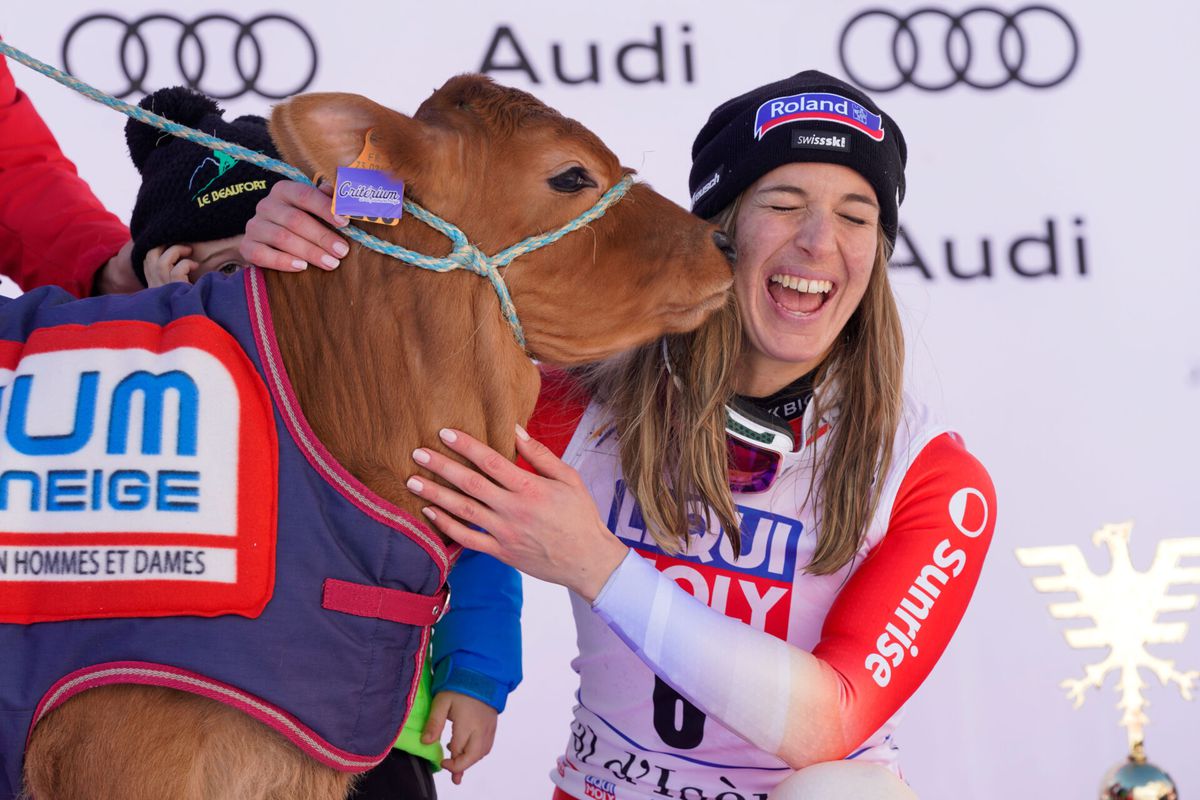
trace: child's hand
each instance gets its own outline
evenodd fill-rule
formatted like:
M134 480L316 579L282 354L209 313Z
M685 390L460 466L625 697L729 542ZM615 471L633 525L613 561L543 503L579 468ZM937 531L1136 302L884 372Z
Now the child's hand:
M160 246L149 250L145 256L144 269L147 285L151 288L173 282L189 282L191 271L199 266L197 262L188 258L192 251L191 246L178 244L165 248Z
M450 691L442 691L433 697L430 713L421 740L427 744L439 740L447 720L451 722L452 730L450 742L447 747L451 757L442 761L442 767L451 772L453 784L460 784L465 770L477 762L490 752L493 744L497 722L498 712L489 705L469 696Z

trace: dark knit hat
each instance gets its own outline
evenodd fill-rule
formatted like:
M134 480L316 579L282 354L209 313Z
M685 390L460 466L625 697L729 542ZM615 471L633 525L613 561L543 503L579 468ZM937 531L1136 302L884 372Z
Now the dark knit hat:
M838 79L813 69L734 97L714 110L694 141L689 182L694 214L711 219L760 177L778 166L793 162L821 162L845 165L860 173L873 186L881 209L880 222L888 238L894 243L898 226L898 207L905 193L904 169L907 153L904 137L894 121L859 90Z
M282 176L131 119L126 123L126 138L132 161L143 177L130 222L133 266L138 278L145 284L144 259L149 250L162 245L217 240L241 234L255 211L256 204ZM245 115L227 123L217 102L199 92L182 86L160 90L143 98L139 106L179 123L276 158L278 153L270 138L264 118Z

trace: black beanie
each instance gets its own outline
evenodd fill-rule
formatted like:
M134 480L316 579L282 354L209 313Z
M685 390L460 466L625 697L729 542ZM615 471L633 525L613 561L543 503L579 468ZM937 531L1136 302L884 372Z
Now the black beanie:
M707 219L716 215L759 178L778 166L793 162L821 162L844 165L860 173L874 189L880 206L880 221L887 237L894 243L898 226L898 207L905 193L904 169L907 153L904 138L896 123L859 90L838 79L813 69L734 97L714 110L694 141L692 152L693 163L689 180L694 214Z
M254 214L257 203L283 176L164 132L130 118L124 131L132 160L143 177L129 225L133 239L132 264L139 280L145 285L144 260L148 251L158 246L216 240L239 235ZM139 106L179 123L276 158L280 157L270 138L264 118L245 115L227 123L217 102L199 92L182 86L162 89L141 99Z

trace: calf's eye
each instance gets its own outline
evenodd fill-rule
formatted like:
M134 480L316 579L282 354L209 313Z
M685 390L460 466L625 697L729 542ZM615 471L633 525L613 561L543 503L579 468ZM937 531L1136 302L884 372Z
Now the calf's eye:
M586 188L598 186L595 181L583 167L577 166L568 169L548 179L548 183L553 190L564 193L574 193Z

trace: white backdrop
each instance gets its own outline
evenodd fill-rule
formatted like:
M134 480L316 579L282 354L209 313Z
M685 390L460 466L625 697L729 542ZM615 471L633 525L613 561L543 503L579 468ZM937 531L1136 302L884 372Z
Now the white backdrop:
M1193 155L1200 6L1159 0L1110 7L1077 0L1025 11L1015 0L994 7L1012 20L950 0L935 9L963 20L947 47L948 18L928 11L914 18L893 59L890 39L897 23L876 14L849 26L843 63L838 40L865 5L748 0L738 3L613 0L596 4L517 0L487 6L456 0L357 7L305 0L285 9L258 1L183 0L168 11L185 22L218 12L246 22L263 13L283 13L312 35L316 77L304 86L313 52L293 22L265 21L251 28L263 53L256 85L223 104L234 113L265 113L274 95L300 90L350 90L407 112L450 75L491 65L497 80L528 89L588 125L664 193L685 204L690 143L712 106L752 86L813 67L879 87L918 57L913 83L954 82L948 58L963 67L963 80L941 92L909 85L873 95L900 123L909 142L908 198L900 213L905 232L893 273L909 336L910 386L958 429L992 473L1001 500L996 539L973 604L951 648L912 702L899 734L907 776L922 798L1087 797L1125 752L1113 677L1076 712L1057 685L1106 653L1069 650L1047 606L1013 556L1014 547L1079 543L1096 572L1108 570L1107 556L1090 545L1090 534L1105 522L1135 519L1133 562L1145 569L1159 538L1200 535L1197 452L1200 448L1200 323L1194 309L1200 286L1194 239L1200 169ZM495 750L456 787L439 778L442 797L548 798L547 774L565 744L574 688L572 623L564 590L526 581L525 679L501 719ZM14 64L14 72L95 191L112 210L127 218L138 183L121 138L124 118ZM60 0L51 5L5 3L0 32L16 46L59 66L70 27L88 15L107 12L131 22L166 5ZM1148 753L1173 774L1185 797L1200 792L1200 706L1152 682ZM79 27L68 54L74 74L110 92L128 87L119 56L124 24L100 19ZM234 25L214 20L197 28L206 56L201 88L216 94L242 92L233 70ZM162 19L144 23L146 90L183 82L175 56L181 25ZM1185 670L1200 668L1200 611L1168 615L1193 627L1185 643L1151 648ZM554 51L567 78L585 76L594 42L600 80L570 85L556 76ZM913 2L869 6L903 17L919 7ZM196 74L196 41L184 47L184 67ZM135 77L143 63L134 39L126 52ZM242 41L243 69L255 71L250 42ZM1017 75L1007 83L1002 56Z

